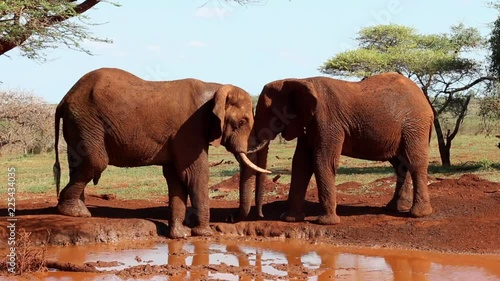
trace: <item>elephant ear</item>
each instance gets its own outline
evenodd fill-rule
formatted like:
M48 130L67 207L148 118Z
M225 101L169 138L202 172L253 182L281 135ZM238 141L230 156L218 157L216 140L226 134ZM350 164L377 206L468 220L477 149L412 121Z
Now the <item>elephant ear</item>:
M233 86L230 85L222 85L216 92L213 99L214 105L212 112L213 114L211 122L211 126L209 136L209 141L210 145L216 146L220 146L223 131L226 111L226 106L228 95Z
M282 133L282 135L285 139L290 140L298 137L303 134L305 128L311 121L316 112L318 96L313 84L305 80L296 79L284 80L282 91L288 93L288 100L287 104L288 110L291 114L295 114L297 115L286 127Z

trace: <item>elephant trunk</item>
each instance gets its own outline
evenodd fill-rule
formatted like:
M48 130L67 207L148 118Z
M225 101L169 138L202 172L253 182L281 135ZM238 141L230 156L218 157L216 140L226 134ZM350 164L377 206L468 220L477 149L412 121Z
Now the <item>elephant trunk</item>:
M256 172L244 163L240 163L240 178L239 187L240 199L239 210L236 218L230 220L234 221L238 221L248 218L251 208L252 200L252 193L255 186L256 178ZM256 154L249 154L250 161L255 161Z
M264 189L264 185L266 177L266 175L262 173L258 173L256 176L255 189L255 202L257 210L257 213L258 217L263 218L264 216L262 211L263 201ZM257 153L257 165L262 168L266 170L267 163L267 159L269 146L269 142L267 142L265 146L260 150Z
M238 153L238 157L240 160L240 180L239 184L240 202L238 213L235 217L231 216L231 221L238 221L247 219L250 213L254 188L255 188L255 201L257 209L257 214L259 217L263 217L262 210L264 189L263 186L265 178L265 174L271 173L258 165L262 165L266 166L268 149L268 140L260 144L256 145L256 138L249 138L249 145L254 152L252 153Z
M269 141L267 140L265 141L263 141L258 144L247 151L248 154L254 153L261 150L262 149L269 144Z

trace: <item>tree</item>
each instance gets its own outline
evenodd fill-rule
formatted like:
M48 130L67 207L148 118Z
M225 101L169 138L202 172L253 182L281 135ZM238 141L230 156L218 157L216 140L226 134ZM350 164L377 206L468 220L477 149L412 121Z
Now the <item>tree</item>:
M4 150L10 148L7 150L15 151L20 148L24 153L37 153L49 151L53 148L54 133L53 122L53 118L54 106L47 104L44 100L29 93L21 92L8 91L4 92L0 92L0 149Z
M481 121L482 129L486 134L500 134L500 124L499 122L500 118L500 90L498 84L493 94L479 99L479 111L478 115L479 115Z
M488 76L486 66L479 60L472 58L472 53L485 48L486 42L477 29L459 24L451 27L449 34L419 34L413 28L397 25L381 25L361 29L357 38L359 48L340 53L328 60L319 69L324 73L336 76L347 76L364 77L379 73L394 71L410 78L419 85L432 106L435 116L434 125L438 141L441 160L443 166L451 166L450 153L451 145L467 113L467 109L471 99L475 93L481 93L487 83L482 83L493 80L493 76Z
M47 48L54 48L59 44L65 45L69 48L91 54L90 50L84 48L81 43L84 41L101 42L109 43L112 40L95 37L91 35L86 25L93 25L86 21L88 18L83 14L96 5L101 2L108 2L103 0L8 0L0 2L0 55L3 55L16 47L20 47L21 54L31 59L43 60L45 54L41 51ZM256 4L262 0L225 0L222 2L233 2L243 5ZM79 18L80 22L67 20L72 18ZM118 6L115 2L110 4Z
M499 78L500 76L500 14L497 19L493 22L491 35L488 41L490 45L490 52L491 50L490 59L490 71ZM500 2L495 3L490 3L492 7L500 11Z
M81 44L83 40L98 42L110 42L110 40L98 38L91 35L84 24L87 18L83 14L102 0L87 0L83 1L71 0L10 0L0 2L0 56L16 47L20 47L21 54L31 59L44 59L43 49L50 48L55 48L57 43L61 43L72 49L89 53L91 52L84 48ZM74 17L80 18L80 22L67 20Z

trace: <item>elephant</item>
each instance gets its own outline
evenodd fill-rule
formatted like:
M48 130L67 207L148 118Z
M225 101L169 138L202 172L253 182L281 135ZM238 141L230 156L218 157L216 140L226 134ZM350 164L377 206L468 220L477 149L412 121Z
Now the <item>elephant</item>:
M274 81L265 85L259 97L254 118L253 140L247 153L252 153L257 150L257 166L265 169L269 142L279 134L287 141L298 138L292 162L291 184L287 201L287 209L281 216L282 220L292 222L304 220L304 204L306 191L313 173L316 180L319 201L322 211L314 222L327 225L336 224L341 221L336 212L336 196L335 177L341 155L355 158L378 161L388 161L394 168L397 178L394 195L386 206L390 211L407 212L413 217L423 217L432 213L427 184L427 175L430 139L434 117L433 110L428 100L421 90L413 81L398 73L383 73L366 78L358 82L345 81L326 77L313 77L301 79L286 79ZM263 173L258 173L248 178L249 182L258 177L250 184L255 184L255 198L258 216L262 217ZM240 201L245 207L240 207L238 219L245 219L249 213L243 211L251 202L251 196L244 193Z
M250 174L255 170L265 173L269 172L255 166L247 157L248 142L254 121L251 97L247 92L237 86L205 82L193 78L170 81L146 81L126 71L113 68L101 68L85 74L67 93L57 107L55 114L55 156L54 173L58 197L57 209L60 214L76 217L90 217L91 215L84 202L84 188L92 180L95 185L108 164L120 167L134 167L152 165L161 165L167 183L170 209L169 226L169 236L175 238L197 235L212 235L209 223L209 205L208 184L209 176L208 153L209 145L222 145L236 157L245 173ZM67 144L69 171L69 182L59 194L61 173L58 148L60 119L63 119L62 133ZM184 224L188 195L196 217L192 230Z

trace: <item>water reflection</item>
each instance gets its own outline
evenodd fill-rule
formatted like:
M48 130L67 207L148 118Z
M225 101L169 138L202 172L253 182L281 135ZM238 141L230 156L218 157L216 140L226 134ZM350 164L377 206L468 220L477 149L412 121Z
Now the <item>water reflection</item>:
M167 280L195 280L215 278L226 280L264 280L280 278L289 279L330 280L386 280L409 281L440 280L500 280L500 256L487 256L447 255L434 253L373 249L341 248L323 244L312 244L308 242L291 240L239 241L230 240L213 242L202 240L174 240L164 244L156 245L148 249L124 250L106 247L78 247L52 248L48 251L52 257L61 261L79 263L101 261L118 261L125 264L110 268L99 268L104 270L117 269L148 263L152 265L168 264L186 268ZM153 279L165 280L166 276ZM45 276L50 279L52 272ZM93 277L87 280L100 280ZM58 273L60 278L65 273Z

